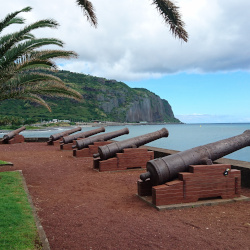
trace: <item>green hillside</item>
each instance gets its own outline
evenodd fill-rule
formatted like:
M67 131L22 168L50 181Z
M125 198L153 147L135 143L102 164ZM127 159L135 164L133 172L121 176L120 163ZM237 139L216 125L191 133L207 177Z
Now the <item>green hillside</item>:
M53 112L49 112L46 108L27 101L17 100L5 100L0 103L0 117L7 116L12 116L20 118L30 119L39 121L55 119L77 121L89 121L93 120L125 122L136 122L136 119L150 119L150 122L179 122L179 120L174 117L171 107L166 100L161 99L153 93L145 89L133 89L129 87L124 83L93 76L65 71L59 71L53 74L60 78L68 85L80 92L83 96L83 102L78 102L70 99L62 98L45 98L51 106ZM147 109L152 109L151 113L154 113L149 118L143 114L143 102L150 102L150 107L147 105ZM156 108L160 99L163 104L160 106L164 106L163 110L152 111ZM132 114L133 118L128 116Z

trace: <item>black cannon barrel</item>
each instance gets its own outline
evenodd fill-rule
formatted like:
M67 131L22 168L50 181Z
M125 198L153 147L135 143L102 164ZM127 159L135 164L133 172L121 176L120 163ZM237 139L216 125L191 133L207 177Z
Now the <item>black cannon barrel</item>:
M51 141L55 141L62 137L67 135L70 134L74 133L78 131L81 131L81 127L75 127L77 128L72 128L74 129L67 130L63 132L54 134L50 136L49 140Z
M75 140L79 138L85 138L96 134L101 132L105 132L105 128L104 127L100 127L100 128L95 129L83 132L82 132L75 134L63 137L62 141L61 142L65 144L71 143Z
M147 162L147 172L140 175L141 180L145 180L150 178L152 185L160 185L177 177L179 172L187 172L190 165L203 165L212 164L212 161L216 160L240 149L250 145L250 130L246 130L245 132L237 136L222 140L212 143L197 147L184 151L171 155L160 158L154 159Z
M14 130L7 134L3 136L3 140L7 141L8 140L12 139L13 137L21 132L27 128L24 126L23 126L19 128L15 130Z
M76 143L75 147L79 149L82 149L87 147L95 142L100 141L106 141L119 136L126 134L130 133L129 132L128 128L123 128L123 129L107 133L106 133L99 135L94 136L79 140L76 141ZM73 147L74 149L74 146Z
M163 129L154 132L139 136L125 140L117 142L112 143L107 145L101 146L98 149L98 154L94 155L94 157L98 157L99 155L102 160L104 160L113 157L117 154L116 153L122 152L123 149L128 148L138 147L163 137L168 137L169 133L167 129L165 128L161 128Z

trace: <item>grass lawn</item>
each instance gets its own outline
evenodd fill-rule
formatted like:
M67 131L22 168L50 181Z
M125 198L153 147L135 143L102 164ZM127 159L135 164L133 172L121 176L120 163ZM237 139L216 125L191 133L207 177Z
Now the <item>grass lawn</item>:
M42 249L38 235L37 230L32 212L32 210L28 201L27 195L24 189L21 176L19 172L0 172L0 217L1 215L0 224L0 249Z
M8 164L9 163L1 160L0 161L0 165Z

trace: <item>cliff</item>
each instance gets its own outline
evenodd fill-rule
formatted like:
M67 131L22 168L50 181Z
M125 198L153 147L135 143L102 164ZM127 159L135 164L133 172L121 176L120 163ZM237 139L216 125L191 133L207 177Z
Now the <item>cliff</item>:
M170 122L179 123L180 121L175 118L170 104L165 100L145 89L131 88L124 83L93 76L65 71L60 71L53 74L62 79L66 83L80 92L84 98L83 102L78 102L67 99L55 98L49 98L45 99L51 104L52 102L52 113L49 113L46 109L35 104L31 104L27 102L14 100L3 101L0 105L0 115L10 115L28 118L45 119L43 120L57 118L57 119L80 120L84 121L97 120L105 120L121 122L138 122L142 121L151 122Z

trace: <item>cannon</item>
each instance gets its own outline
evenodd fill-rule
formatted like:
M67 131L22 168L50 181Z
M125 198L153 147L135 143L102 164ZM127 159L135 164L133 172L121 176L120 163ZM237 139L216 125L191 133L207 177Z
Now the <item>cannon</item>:
M105 128L103 127L95 129L92 130L79 133L63 137L62 141L60 142L66 144L71 143L75 140L79 138L85 138L96 134L101 132L105 132Z
M211 165L213 161L218 159L247 146L250 146L250 130L246 130L245 132L239 135L215 142L200 146L187 150L171 155L156 159L148 161L146 166L147 172L140 175L140 179L143 181L149 180L153 186L160 185L177 178L179 172L187 172L190 165Z
M94 136L79 140L76 141L76 145L73 145L72 148L82 149L87 147L95 142L102 141L106 141L119 136L126 134L130 133L129 132L128 128L124 128L124 129L119 130Z
M81 131L81 127L77 127L70 130L67 130L63 132L54 134L50 136L49 141L50 142L55 141L59 139L64 136L66 136L70 134L74 133L78 131Z
M25 130L26 129L25 126L22 126L22 127L12 131L9 133L3 136L2 141L3 143L7 143L9 140L13 138L21 132Z
M93 155L95 158L100 157L101 160L106 160L110 158L115 156L116 154L121 152L126 148L136 148L143 145L163 137L168 137L169 133L167 129L166 128L162 128L162 129L155 132L154 132L139 136L129 139L117 142L112 143L107 145L101 146L98 149L98 154Z

